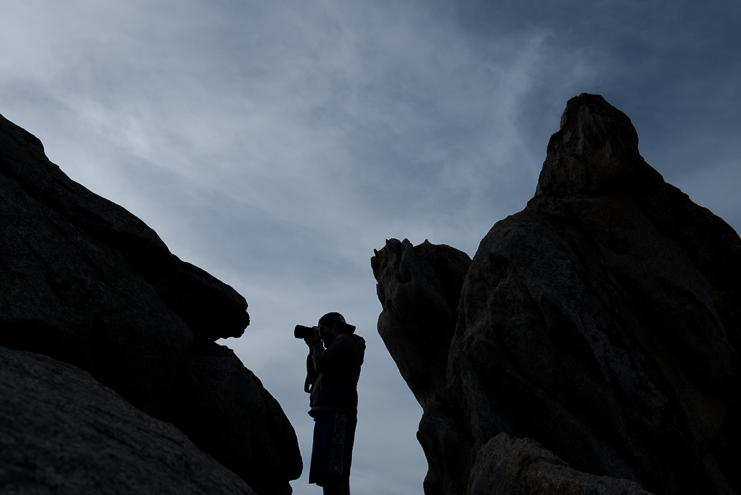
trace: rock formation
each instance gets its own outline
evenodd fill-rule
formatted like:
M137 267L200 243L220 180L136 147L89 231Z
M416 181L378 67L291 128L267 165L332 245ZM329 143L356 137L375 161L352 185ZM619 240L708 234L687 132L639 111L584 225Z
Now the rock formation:
M114 494L196 494L251 495L255 493L243 480L197 448L182 432L170 424L157 420L135 408L110 389L100 384L88 372L42 355L0 348L0 455L0 485L2 493Z
M731 227L664 180L638 153L638 137L628 117L598 96L583 94L568 102L559 131L551 137L536 192L524 210L496 223L481 243L469 267L462 261L438 266L436 259L466 256L448 247L391 240L371 259L382 309L378 329L408 384L425 410L417 435L430 465L424 488L427 494L626 493L688 494L701 493L741 493L741 370L738 356L741 327L741 240Z
M0 116L0 346L43 354L86 370L100 383L111 388L139 410L179 427L197 446L243 478L258 493L290 493L289 480L300 477L302 465L295 432L277 402L229 349L213 342L219 338L239 337L249 322L246 301L237 292L200 269L175 257L151 228L124 209L100 197L70 179L46 157L40 140Z

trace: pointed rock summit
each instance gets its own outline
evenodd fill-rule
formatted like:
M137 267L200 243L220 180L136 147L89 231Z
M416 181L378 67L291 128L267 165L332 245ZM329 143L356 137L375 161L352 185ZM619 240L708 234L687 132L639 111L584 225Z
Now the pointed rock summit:
M411 246L408 241L389 240L371 261L383 310L377 328L404 377L425 411L417 434L430 466L424 485L426 494L526 494L547 493L654 494L741 493L741 364L739 359L741 324L741 240L731 227L667 182L639 155L637 134L628 117L597 95L583 94L568 101L559 130L551 138L535 195L524 210L496 223L481 243L469 267L462 253L448 246ZM452 256L461 262L441 265L435 260Z
M560 130L551 137L547 149L547 157L542 169L536 191L536 197L540 195L561 196L573 194L595 194L617 188L631 189L653 181L662 181L661 176L643 160L638 149L638 136L628 117L608 103L599 95L583 94L569 101L561 119Z

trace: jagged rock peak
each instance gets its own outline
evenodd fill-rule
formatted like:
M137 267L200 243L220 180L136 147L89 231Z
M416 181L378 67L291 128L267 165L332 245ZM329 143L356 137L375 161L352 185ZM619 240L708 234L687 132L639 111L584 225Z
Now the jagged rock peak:
M373 272L377 282L377 295L384 309L378 320L378 331L395 360L403 377L422 406L433 396L444 383L447 355L457 316L456 310L462 284L471 261L468 255L450 246L432 244L427 241L414 247L409 240L387 239L383 249L376 251L371 261ZM412 315L405 310L410 307L425 308L424 312Z
M431 260L453 248L388 241L371 261L383 309L377 329L424 411L417 435L430 465L424 484L426 495L454 495L570 493L691 495L741 493L741 311L741 240L730 226L661 178L638 154L638 137L627 116L596 95L581 95L569 101L559 130L551 139L537 191L524 210L494 224L469 263L449 263L445 271L433 270Z
M584 93L569 100L562 116L559 131L551 136L547 149L547 157L540 175L535 195L593 194L608 189L623 187L640 187L663 180L660 175L643 160L638 151L638 135L630 120L625 114L608 103L602 96Z

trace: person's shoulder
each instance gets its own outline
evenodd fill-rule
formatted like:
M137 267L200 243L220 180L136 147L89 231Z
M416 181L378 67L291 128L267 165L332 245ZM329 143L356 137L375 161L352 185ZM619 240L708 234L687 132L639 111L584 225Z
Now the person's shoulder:
M344 332L339 334L336 338L336 340L344 345L347 345L344 343L351 343L351 342L360 346L365 347L365 342L364 338L358 335L351 333Z
M340 342L349 341L353 340L353 334L352 334L345 332L341 332L343 333L338 333L337 337L335 339Z
M366 345L365 339L362 337L358 335L354 334L348 334L358 347L361 352L361 353L365 351Z

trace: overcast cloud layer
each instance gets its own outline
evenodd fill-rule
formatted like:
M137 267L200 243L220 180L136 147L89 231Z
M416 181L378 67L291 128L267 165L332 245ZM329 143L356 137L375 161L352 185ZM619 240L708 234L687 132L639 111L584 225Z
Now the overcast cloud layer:
M582 92L599 93L630 117L639 133L641 154L661 175L739 230L741 226L741 104L741 5L737 0L708 1L406 1L72 0L0 0L0 114L41 138L49 158L73 179L133 212L159 233L172 252L235 287L249 301L252 323L243 337L226 341L282 405L297 432L306 466L310 456L312 420L306 413L309 398L302 392L306 346L291 337L294 324L312 325L327 311L340 311L368 341L367 359L361 375L359 417L352 481L355 495L421 493L427 464L414 435L422 414L375 331L379 310L369 259L391 237L451 245L473 256L480 240L495 222L522 209L534 192L549 136L556 131L567 100ZM320 493L304 476L292 485L297 495Z

